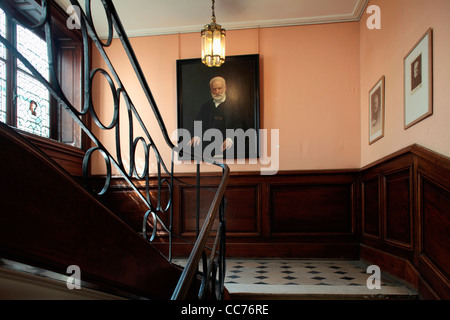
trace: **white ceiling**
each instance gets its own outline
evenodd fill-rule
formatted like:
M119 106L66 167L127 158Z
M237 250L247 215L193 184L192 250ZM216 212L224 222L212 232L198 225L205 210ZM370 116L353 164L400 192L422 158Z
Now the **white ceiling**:
M227 30L262 27L286 26L323 23L354 21L359 20L369 0L215 0L215 12L217 23ZM203 26L211 22L211 0L112 0L128 36L137 36L195 32L199 32ZM92 0L92 10L97 31L100 37L105 37L107 33L106 21L100 0ZM70 4L69 0L56 0L64 9ZM80 4L84 10L85 0L79 0Z

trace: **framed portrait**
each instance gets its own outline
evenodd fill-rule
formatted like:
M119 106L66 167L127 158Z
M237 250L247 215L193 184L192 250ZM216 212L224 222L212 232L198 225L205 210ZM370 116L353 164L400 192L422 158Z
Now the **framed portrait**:
M429 29L422 37L412 49L404 58L404 126L405 130L433 114L433 54L432 29Z
M379 140L384 136L385 118L385 78L383 75L378 82L372 88L369 93L369 145Z
M241 159L259 158L259 130L260 126L259 93L259 55L242 55L238 56L227 56L224 64L219 67L208 67L203 64L200 59L191 59L177 60L177 105L178 145L184 150L188 150L190 155L202 156L202 158ZM182 151L179 156L184 157ZM181 160L189 160L185 158Z

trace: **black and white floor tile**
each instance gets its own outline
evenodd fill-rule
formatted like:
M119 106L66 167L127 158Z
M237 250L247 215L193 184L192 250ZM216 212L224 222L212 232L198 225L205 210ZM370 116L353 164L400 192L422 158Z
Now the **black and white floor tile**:
M287 260L227 260L227 267L225 285L231 294L248 294L254 292L261 294L278 296L289 295L300 298L305 297L313 298L318 297L322 298L328 296L333 298L349 296L353 297L382 296L386 297L391 296L402 296L408 299L416 293L397 281L389 277L381 272L380 287L370 289L367 284L369 280L369 285L374 285L374 281L368 279L374 274L366 269L369 267L360 261L341 261Z
M366 286L367 280L371 274L366 273L367 269L365 265L358 261L309 261L287 260L227 260L226 284L249 284L272 285L338 285L361 286ZM382 279L382 285L395 285L392 281Z
M373 274L367 270L368 265L360 261L351 261L293 260L265 259L250 260L246 259L227 259L225 285L229 293L242 293L246 294L254 292L267 294L280 295L286 294L295 295L334 295L338 294L355 296L362 295L402 295L406 297L415 295L415 292L403 284L381 272L381 285L379 289L371 289L367 287L368 280ZM370 279L368 284L374 284Z

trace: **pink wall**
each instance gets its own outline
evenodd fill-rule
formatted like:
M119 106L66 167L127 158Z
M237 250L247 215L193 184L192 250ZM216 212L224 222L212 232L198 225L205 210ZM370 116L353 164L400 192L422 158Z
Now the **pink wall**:
M260 54L260 91L261 129L279 129L279 170L356 168L360 166L360 113L359 22L276 28L227 31L227 55ZM200 34L189 34L154 36L133 38L131 41L167 127L169 133L176 129L177 109L176 84L176 60L200 57ZM163 144L148 104L117 40L115 40L108 53L132 99L159 145ZM113 117L107 106L112 104L106 82L95 80L94 103L100 116L106 122ZM259 171L262 165L258 164L231 165L232 171ZM112 147L113 133L100 132L99 136L105 145ZM93 49L93 66L105 67L97 52ZM102 172L100 161L94 161L94 173ZM188 164L177 168L178 172L193 170ZM164 158L169 159L171 153L159 146Z
M450 0L371 0L368 5L378 5L381 10L381 30L368 30L366 23L371 14L364 13L360 22L278 28L254 29L227 31L227 55L260 54L260 76L261 128L279 130L279 170L359 168L412 144L417 143L450 157L450 106L450 58ZM131 40L169 132L176 130L177 111L176 82L176 59L199 58L200 39L198 33L188 34L140 37ZM429 27L433 29L434 73L434 114L405 131L403 120L404 111L403 92L403 59ZM116 39L108 52L133 100L159 145L163 143L147 102L120 46ZM386 112L384 137L370 146L368 142L368 93L381 76L386 76ZM94 103L101 119L111 119L112 113L107 107L111 102L106 82L96 81ZM231 165L233 171L259 171L261 165ZM100 137L106 146L112 146L113 133L101 132ZM104 66L95 50L93 57L93 66ZM94 172L102 172L100 160L94 163ZM190 166L179 166L178 171L191 171ZM164 157L168 159L171 154L160 147Z
M310 169L349 168L359 167L360 140L359 107L359 43L357 23L344 23L297 27L261 29L262 84L263 90L263 111L262 126L266 128L280 128L280 160L282 170Z
M416 143L446 155L450 157L450 105L450 0L371 0L369 5L378 5L381 10L381 30L369 30L366 25L369 14L363 15L360 24L361 89L361 166L366 165L409 145ZM434 47L434 111L433 115L408 129L404 130L403 65L404 58L429 28L433 28ZM382 75L386 76L386 111L385 136L380 140L369 146L368 139L368 93Z

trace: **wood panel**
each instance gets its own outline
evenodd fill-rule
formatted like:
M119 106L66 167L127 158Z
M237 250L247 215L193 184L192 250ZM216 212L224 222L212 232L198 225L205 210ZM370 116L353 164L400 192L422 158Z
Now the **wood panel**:
M381 235L380 230L380 206L379 183L379 176L375 176L374 178L363 181L362 186L362 233L363 235L377 239L379 239Z
M226 203L226 213L225 213L227 236L233 237L240 236L260 236L261 234L259 195L259 185L229 185L225 193ZM180 215L181 221L180 228L182 236L192 236L195 234L197 221L196 216L196 203L197 195L195 187L181 187L181 210ZM200 193L200 213L199 226L201 227L214 195L215 186L204 186ZM217 229L217 222L214 226L215 230Z
M232 257L249 257L327 258L334 257L356 258L358 254L358 246L355 223L356 222L355 175L353 171L336 171L321 172L282 172L274 176L261 176L255 173L235 173L231 175L225 195L226 199L226 208L227 254ZM191 241L195 240L197 224L196 209L196 190L193 186L195 178L192 174L178 175L174 186L173 229L175 233ZM137 200L119 179L113 179L113 189L105 199L106 205L133 227L136 231L140 233L142 215L145 208L140 208ZM214 194L218 179L214 174L206 174L201 180L199 227L201 227ZM174 255L187 256L192 246L178 238L174 238ZM154 244L161 247L169 240L163 237Z
M180 202L181 210L179 217L181 223L180 226L180 232L182 236L194 236L196 231L196 217L197 213L196 208L196 189L192 187L182 187L181 190ZM199 223L198 230L200 230L203 224L214 196L214 191L210 191L205 189L201 189L200 194L200 210ZM213 230L217 230L218 225L217 219L213 226Z
M352 198L353 190L352 185L272 185L270 187L270 212L271 234L278 235L325 234L347 234L352 233L353 228L352 219Z
M412 273L416 273L413 284L422 296L427 299L449 299L450 295L449 273L450 269L450 194L450 159L417 145L413 145L361 169L361 213L363 222L361 228L361 253L364 258L380 265L384 271L393 273L398 276L400 270L404 270L398 265L408 265L408 274L403 274L405 280L410 282ZM373 236L378 220L382 227L379 237ZM375 192L380 189L380 195L377 203Z
M422 179L422 187L423 192L421 200L423 204L422 217L422 254L426 256L434 265L439 266L438 269L448 281L450 273L449 254L450 250L450 235L448 227L450 224L450 193L425 179Z
M149 209L145 203L141 199L139 195L129 186L124 184L121 179L112 179L111 187L108 192L101 198L102 202L137 233L142 233L143 225L143 219L145 214ZM166 186L160 189L160 203L158 203L158 191L157 187L150 187L150 198L152 205L156 208L161 208L157 212L160 219L166 226L170 227L170 212L165 210L169 202L170 194ZM92 184L96 190L101 190L103 181L99 178L94 178ZM153 230L154 221L150 216L147 221L147 232L149 236ZM161 224L157 224L157 229L158 235L163 236L168 234ZM145 188L137 182L136 186L145 198Z
M412 228L413 224L412 185L411 171L409 167L406 169L384 175L385 208L384 223L384 237L387 242L395 246L403 247L407 249L412 249Z
M434 286L440 295L446 299L450 298L450 221L450 191L427 179L420 175L421 192L419 200L421 204L420 231L421 246L419 256L420 265L419 266L420 270Z
M409 259L413 257L413 249L414 207L413 203L414 199L413 192L414 188L413 169L414 158L410 148L408 148L387 158L361 170L361 187L362 193L361 200L361 213L362 225L361 227L362 243L399 256L403 258Z

